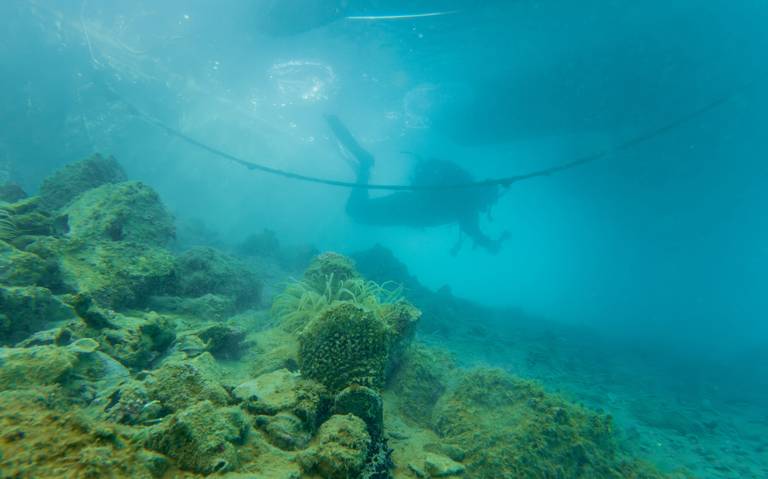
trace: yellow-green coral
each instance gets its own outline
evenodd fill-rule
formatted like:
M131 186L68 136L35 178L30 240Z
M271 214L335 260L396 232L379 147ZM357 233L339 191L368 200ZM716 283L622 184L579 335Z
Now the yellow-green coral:
M272 313L285 330L299 332L299 365L304 375L320 382L334 392L352 384L380 388L412 336L420 311L402 299L402 288L394 283L379 284L364 279L355 272L351 261L333 252L319 256L305 274L305 280L292 283L273 302Z
M336 302L308 324L299 337L299 365L304 376L322 383L332 391L337 391L351 384L358 384L379 389L383 384L386 364L389 358L389 347L391 343L391 332L387 325L371 312L350 302Z

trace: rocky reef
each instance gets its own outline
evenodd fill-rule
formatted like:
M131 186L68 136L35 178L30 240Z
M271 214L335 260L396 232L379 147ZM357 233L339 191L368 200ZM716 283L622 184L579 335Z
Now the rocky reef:
M362 275L353 259L336 253L321 253L304 265L300 279L277 287L252 259L260 255L281 255L278 264L294 268L306 254L287 254L269 231L249 238L232 253L206 246L173 251L174 219L151 186L128 179L115 159L96 156L69 165L46 179L36 197L9 190L0 214L0 477L170 478L183 477L370 479L450 477L491 478L660 478L664 475L626 455L616 443L610 417L573 404L533 383L497 369L463 369L446 350L419 342L416 332L422 321L440 325L440 316L470 310L448 294L428 292L379 249L357 257L368 273ZM274 298L265 298L264 291L280 290Z

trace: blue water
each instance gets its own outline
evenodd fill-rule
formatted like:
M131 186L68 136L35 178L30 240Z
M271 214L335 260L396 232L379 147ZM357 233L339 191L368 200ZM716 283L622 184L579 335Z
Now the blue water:
M768 196L767 95L768 4L759 0L566 2L562 0L448 1L306 0L277 8L271 2L39 1L7 0L0 5L0 180L13 180L32 193L52 170L97 151L116 156L131 177L155 187L180 224L205 224L211 243L228 246L255 232L271 228L282 240L350 253L382 243L428 288L450 287L453 294L487 306L515 308L540 321L561 340L550 353L593 365L575 368L583 387L553 383L583 396L597 365L658 385L660 405L690 395L701 401L748 405L733 410L712 406L726 417L740 409L760 410L768 405ZM322 115L337 114L375 159L372 182L408 184L418 156L454 161L478 180L523 174L614 147L695 111L721 97L724 103L643 143L573 169L511 185L480 225L489 236L510 235L497 255L473 246L468 238L456 256L449 253L461 234L456 223L439 226L368 225L353 221L344 210L350 190L258 173L194 147L131 114L128 103L190 137L247 160L308 175L354 182L356 174L341 154ZM511 346L479 359L511 366L517 353ZM764 438L768 423L732 416L732 421ZM401 15L429 12L443 14L424 18L358 19L345 17ZM748 455L757 470L767 471L764 448ZM484 345L463 345L468 362ZM737 432L712 441L739 441ZM502 331L506 325L489 323L488 329Z

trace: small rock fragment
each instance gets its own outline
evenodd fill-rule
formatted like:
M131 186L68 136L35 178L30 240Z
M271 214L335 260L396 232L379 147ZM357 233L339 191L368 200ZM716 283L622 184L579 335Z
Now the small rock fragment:
M465 471L465 467L461 464L445 456L432 453L427 453L424 463L424 467L427 473L433 478L454 476L463 474Z

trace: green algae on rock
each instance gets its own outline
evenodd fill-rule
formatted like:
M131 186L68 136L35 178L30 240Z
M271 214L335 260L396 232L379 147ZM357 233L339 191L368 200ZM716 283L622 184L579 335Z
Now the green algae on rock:
M128 181L120 183L103 185L85 192L64 208L61 212L68 217L69 237L83 241L103 240L108 241L127 241L146 245L165 246L175 237L175 229L172 216L167 211L156 192L145 184L135 181Z
M500 370L490 369L478 369L464 374L461 380L442 397L436 407L433 418L436 431L450 444L456 444L466 449L466 465L468 474L479 479L504 477L577 478L652 478L661 477L652 472L647 472L642 465L622 457L613 435L611 417L597 414L569 403L555 395L547 393L535 383L516 378Z
M332 414L352 414L361 419L365 422L372 441L379 441L383 433L383 401L380 394L376 391L368 387L356 385L352 385L343 389L335 396L332 408Z
M351 414L345 415L334 415L321 425L316 436L307 450L303 451L299 458L302 467L309 472L316 471L323 479L358 479L365 465L371 441L365 422L361 419Z
M59 478L63 479L121 477L140 479L159 479L168 467L168 459L162 456L149 453L132 442L130 437L122 435L108 423L90 419L79 410L62 401L57 389L37 386L33 389L24 389L0 391L0 467L3 477L46 478Z
M45 283L48 276L51 272L52 267L50 263L36 254L20 250L3 241L0 241L0 284L11 286L24 286L35 285Z
M255 423L265 434L269 442L282 450L296 450L305 447L310 438L327 414L329 400L326 389L316 382L301 378L298 374L283 369L262 375L239 385L233 391L234 398L241 402L241 406L250 413L256 415Z
M10 241L14 239L18 236L18 228L11 212L4 204L0 204L0 241Z
M248 424L240 409L231 407L218 407L208 400L199 402L179 411L149 432L146 442L147 447L167 455L175 459L180 468L205 474L229 471L238 468L239 460L236 445L244 443L248 430Z
M239 385L233 390L233 396L244 404L245 408L252 413L274 415L281 411L290 410L295 407L299 400L298 389L301 376L284 368L276 371L262 375Z
M145 385L151 399L159 401L164 408L173 411L181 410L193 402L207 400L217 405L226 405L229 401L229 395L218 381L219 371L214 358L208 353L204 353L192 359L182 358L171 358L167 362L147 376Z
M31 334L53 327L62 322L76 317L74 310L55 296L46 288L34 286L16 287L0 287L0 344L11 344L22 340Z
M193 298L188 298L165 295L154 295L149 298L148 303L148 307L156 311L174 313L185 316L191 316L202 319L211 320L222 321L235 314L237 310L234 298L228 296L217 294L205 294L201 296Z
M174 325L170 319L153 313L149 313L142 317L135 317L118 314L113 315L110 326L100 329L99 336L102 340L103 350L126 366L135 370L140 370L149 367L151 363L165 353L176 338Z
M74 369L77 362L77 353L64 347L46 345L27 348L0 348L0 390L11 390L39 386L47 386L59 384L66 381L67 377Z
M12 203L23 199L29 196L27 194L21 186L13 182L7 181L0 184L0 202L5 202Z
M105 241L86 243L78 241L64 241L60 247L62 280L72 289L90 295L102 306L113 308L141 307L151 295L161 294L174 288L176 279L174 257L165 249L129 242Z
M414 344L404 355L400 365L389 384L397 398L399 410L402 415L420 425L427 426L431 424L433 409L438 400L445 392L450 382L451 378L457 374L457 367L452 357L444 350Z
M176 262L176 266L178 277L178 291L180 295L196 298L211 294L221 295L231 297L239 309L257 306L260 299L261 285L256 273L246 264L238 259L212 248L204 247L197 247L189 250L179 256Z
M127 179L124 171L117 161L112 157L105 158L97 154L88 158L68 164L44 180L40 188L40 196L46 209L56 210L65 206L82 193L105 184L122 182Z
M107 419L116 423L133 425L140 424L149 420L155 419L152 414L147 412L155 412L151 410L149 395L142 383L133 379L129 379L113 390L106 398L106 403L102 409Z

